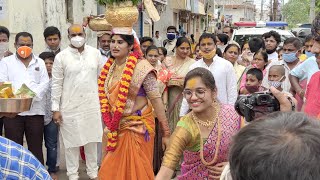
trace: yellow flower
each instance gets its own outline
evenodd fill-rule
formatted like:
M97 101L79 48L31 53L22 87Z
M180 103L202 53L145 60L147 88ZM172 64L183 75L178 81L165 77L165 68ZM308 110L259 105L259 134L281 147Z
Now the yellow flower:
M121 84L126 87L128 88L130 85L128 82L123 81Z
M103 99L99 101L103 104L109 103L108 102L108 100L107 99Z
M98 82L99 83L97 84L102 85L106 82L102 81L99 77Z
M102 79L106 79L106 75L102 75L100 76Z
M131 62L129 62L126 64L134 67L134 64Z
M102 104L101 107L104 108L108 107L108 105L106 104Z
M104 89L104 87L98 87L98 90L103 91Z
M112 138L112 133L110 131L108 134L107 132L107 137L110 138Z
M102 113L105 113L107 110L103 108L101 110Z
M118 98L124 99L125 98L121 93L120 95L119 93Z
M119 88L119 91L124 92L128 89L126 88Z
M112 134L114 137L118 135L117 131L113 131L115 132L112 132Z
M123 103L119 101L118 101L116 105L118 107L126 106L125 105L125 103Z

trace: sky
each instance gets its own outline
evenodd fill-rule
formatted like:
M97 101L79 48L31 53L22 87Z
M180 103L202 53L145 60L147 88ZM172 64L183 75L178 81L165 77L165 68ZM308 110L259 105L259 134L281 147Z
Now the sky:
M261 4L261 2L262 0L258 0L254 0L254 4L258 7L260 8ZM270 0L264 0L262 1L264 1L264 4L269 4L270 2ZM284 0L284 3L286 3L290 0Z

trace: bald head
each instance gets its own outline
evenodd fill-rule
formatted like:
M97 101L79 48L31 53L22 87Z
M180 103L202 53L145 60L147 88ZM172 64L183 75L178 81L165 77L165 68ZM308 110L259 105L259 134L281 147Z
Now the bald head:
M286 79L285 72L285 68L281 65L274 65L270 67L268 76L268 80L271 81L278 81L282 82Z
M69 35L73 34L77 34L81 33L84 34L84 29L82 25L78 24L75 24L71 25L68 29L68 33Z
M285 74L285 68L281 65L274 65L270 67L269 71L275 71L277 72L282 76L286 75Z

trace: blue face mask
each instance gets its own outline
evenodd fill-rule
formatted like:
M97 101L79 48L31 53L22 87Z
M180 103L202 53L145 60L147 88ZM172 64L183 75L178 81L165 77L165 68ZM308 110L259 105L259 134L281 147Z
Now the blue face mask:
M170 40L174 40L176 37L176 33L167 33L167 38Z
M283 53L282 57L285 62L290 63L291 63L297 60L298 58L296 56L296 52L291 52L293 53Z
M308 58L314 56L315 56L315 54L311 52L307 51L305 51L305 53Z

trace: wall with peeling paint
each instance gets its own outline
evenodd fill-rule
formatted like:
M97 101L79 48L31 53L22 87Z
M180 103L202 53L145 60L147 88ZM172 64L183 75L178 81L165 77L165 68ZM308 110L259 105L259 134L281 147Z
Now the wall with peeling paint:
M62 40L61 47L64 48L68 46L69 42L67 35L67 30L71 23L67 21L66 0L4 0L6 9L6 18L1 20L0 19L0 24L5 26L9 29L11 33L10 42L10 50L15 51L14 47L13 47L15 35L19 32L26 31L32 34L34 39L34 52L37 54L41 53L45 48L45 44L43 34L44 29L49 26L55 26L59 28L62 36ZM97 8L96 0L73 0L72 12L73 16L73 23L77 23L81 24L83 17L92 14L96 14ZM97 42L96 33L92 32L88 27L87 29L87 44L91 45L96 47Z

